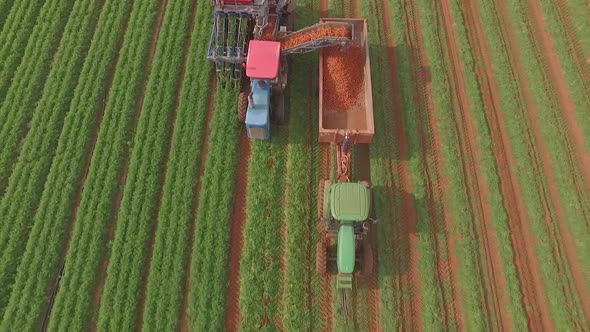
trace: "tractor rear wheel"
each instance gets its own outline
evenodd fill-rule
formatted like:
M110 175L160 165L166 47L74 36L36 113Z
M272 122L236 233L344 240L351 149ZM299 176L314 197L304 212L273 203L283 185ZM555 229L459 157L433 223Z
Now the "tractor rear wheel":
M363 251L362 258L363 256L362 267L362 272L364 276L371 276L374 274L375 260L374 254L372 248L372 247L369 243L365 243L363 246Z
M316 252L316 270L318 274L323 275L327 273L327 248L325 242L321 240L317 243Z
M238 120L241 124L245 123L246 115L248 104L248 93L244 92L240 92L238 96Z

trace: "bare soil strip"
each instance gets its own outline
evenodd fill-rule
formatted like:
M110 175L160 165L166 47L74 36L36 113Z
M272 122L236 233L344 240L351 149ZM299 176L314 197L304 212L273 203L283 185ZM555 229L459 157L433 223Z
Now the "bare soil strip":
M448 55L451 61L450 87L458 100L458 114L455 118L456 126L461 147L460 152L462 156L463 170L466 180L468 196L472 199L472 207L481 223L480 227L475 227L474 233L482 247L482 263L487 269L486 291L493 297L492 309L499 325L502 330L508 330L512 327L511 320L505 309L508 305L508 298L505 290L506 279L503 272L502 261L498 248L499 244L492 226L492 216L491 207L488 200L489 190L486 180L480 171L482 167L480 163L482 158L477 141L477 130L475 126L475 121L471 113L471 105L466 92L467 90L463 72L464 64L460 57L460 50L452 16L449 0L443 0L440 2L442 9L442 17L445 29L448 48ZM482 233L480 239L478 233Z
M211 130L211 122L215 108L215 104L217 80L216 74L213 78L211 82L211 93L209 97L207 120L207 124L205 134L203 138L202 147L199 164L199 172L196 189L195 199L195 203L191 212L193 222L191 223L189 245L186 250L187 262L188 265L186 271L185 277L183 298L182 307L180 314L180 331L189 331L188 306L190 283L190 277L192 274L192 256L195 237L195 230L197 222L196 217L196 213L200 199L203 178L208 152L209 139Z
M229 267L228 274L229 286L227 290L227 304L225 326L227 331L238 331L240 326L241 316L239 308L240 280L240 261L243 243L243 232L246 221L246 212L248 173L248 167L250 156L251 144L244 130L241 134L240 139L240 156L236 181L236 191L231 219Z
M404 20L407 26L408 34L414 34L417 40L408 39L408 44L410 48L415 95L418 111L422 113L421 118L428 121L419 127L423 158L425 162L425 181L427 188L426 202L428 206L432 230L432 236L435 246L437 287L443 296L442 301L442 319L446 328L450 327L451 321L455 321L464 331L462 317L457 309L456 302L460 300L459 294L455 287L454 279L457 274L458 265L454 257L457 251L452 235L446 245L444 239L448 234L448 224L450 220L446 199L450 181L442 176L442 153L440 144L431 144L435 142L441 142L441 136L435 123L433 114L435 110L432 98L432 89L429 83L428 63L424 57L422 34L416 14L417 10L414 3L410 1L404 4ZM451 295L446 293L445 280L450 278L452 289ZM443 216L439 213L437 205L442 205ZM444 219L444 225L439 225L440 218ZM428 126L431 132L430 136L424 126ZM449 257L449 261L445 261L443 257Z
M582 190L587 191L590 186L590 153L586 152L584 146L584 138L582 130L576 119L576 107L563 72L551 35L548 31L541 7L539 2L534 0L528 0L528 7L531 13L531 21L535 28L534 32L540 45L544 62L548 73L562 110L562 115L568 130L569 136L573 144L577 157L575 162L581 164L582 175L584 179L585 183Z
M138 98L136 106L136 113L132 125L133 131L137 126L137 122L142 109L146 89L149 75L147 73L151 72L152 61L155 53L156 47L168 0L162 0L154 28L154 31L145 68L146 68L146 74L141 92ZM101 268L99 282L96 286L93 298L93 309L97 311L100 305L100 300L102 296L109 259L107 256L101 265ZM119 188L123 188L127 178L129 165L130 153L125 157L124 166L121 173ZM116 216L117 212L119 211L123 193L122 189L119 189L117 195L112 215ZM108 231L107 240L109 243L113 240L116 222L113 222ZM91 330L96 331L96 321L91 322Z
M401 203L400 220L402 225L395 235L394 251L404 253L397 256L396 264L405 270L398 273L395 289L400 294L401 314L403 323L402 330L421 330L422 321L420 315L422 304L420 293L420 280L418 268L418 238L416 233L418 218L417 211L415 210L413 197L409 193L413 192L412 180L408 163L409 159L408 143L405 133L405 126L402 107L402 98L400 92L400 84L398 76L398 64L395 48L397 47L392 36L391 17L391 9L388 1L382 0L381 5L385 29L385 37L387 44L387 51L390 70L389 77L391 84L393 96L393 107L391 111L395 120L393 127L396 133L395 141L389 144L395 144L399 152L399 161L395 164L390 166L389 174L400 174L400 190L405 194L401 194ZM401 296L404 287L409 289L409 297Z
M566 223L560 221L567 220L556 185L548 148L544 141L538 118L538 112L528 84L518 50L518 44L512 25L503 20L502 26L507 39L507 45L513 60L513 69L518 80L525 100L529 126L536 147L531 147L531 152L537 156L540 164L535 166L544 177L546 183L546 187L541 184L548 211L554 218L548 220L554 253L559 262L561 272L564 276L563 280L566 284L570 308L576 308L575 300L576 294L580 294L582 299L584 293L583 276L576 258L576 251L568 229ZM497 1L500 19L509 17L505 2ZM578 313L573 312L572 316L576 317ZM579 319L573 320L579 324Z
M473 0L465 0L463 7L466 21L469 27L469 39L477 58L482 60L483 65L478 68L478 74L483 91L489 91L482 94L487 110L487 119L490 125L490 130L495 147L493 151L498 167L499 175L502 180L500 184L510 222L509 226L511 231L517 270L521 281L521 289L523 293L525 307L534 308L534 310L526 310L529 326L533 330L552 330L552 325L542 282L540 278L540 270L534 249L533 236L530 230L529 222L526 212L526 207L522 199L522 190L519 186L517 177L513 170L516 164L514 159L509 136L504 125L505 121L500 106L499 95L487 44L485 35L482 29L478 8Z

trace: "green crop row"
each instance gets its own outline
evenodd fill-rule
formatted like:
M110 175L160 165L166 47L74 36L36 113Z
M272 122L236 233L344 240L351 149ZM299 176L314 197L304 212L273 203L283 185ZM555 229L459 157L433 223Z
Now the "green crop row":
M2 29L4 23L6 18L11 10L14 0L0 0L0 29Z
M590 117L587 116L587 110L590 110L590 91L586 90L590 87L590 82L584 82L584 78L582 73L585 69L588 73L588 68L580 68L580 66L587 66L585 63L581 64L577 64L574 54L573 45L575 41L569 40L562 20L559 16L559 12L555 7L554 0L541 0L540 3L543 10L547 28L551 35L554 43L556 52L560 60L562 69L577 110L577 121L580 125L584 134L585 144L586 150L590 149Z
M281 233L284 219L283 206L286 159L285 146L287 142L287 133L282 129L274 129L270 141L253 141L248 171L249 175L247 193L247 219L244 231L244 241L240 266L240 300L239 305L242 316L242 329L248 331L253 330L261 326L262 322L268 319L269 323L266 328L276 327L276 320L280 318L280 304L283 291L283 273L281 269L281 258L284 251Z
M243 172L247 170L237 168L239 157L239 136L242 129L237 120L237 97L239 92L236 88L217 89L215 100L215 110L210 123L210 133L208 143L208 151L201 186L197 212L194 244L192 252L189 299L189 323L193 331L217 331L225 329L225 314L226 302L238 300L227 297L228 272L231 216L236 188L235 179L237 172Z
M483 27L487 40L493 65L495 77L498 83L498 88L501 106L505 119L505 125L508 131L516 163L514 170L517 174L530 221L530 227L535 237L539 239L536 243L536 251L541 274L545 284L551 313L556 329L561 330L573 329L573 319L568 309L568 299L570 295L564 293L563 278L560 273L562 262L555 257L552 249L550 231L547 227L545 220L549 218L554 218L549 210L549 216L545 214L540 190L547 191L547 186L537 168L530 166L540 164L539 158L535 150L531 150L531 138L526 118L526 107L522 98L521 90L512 70L509 53L503 37L503 30L504 24L498 20L494 0L480 0L478 3Z
M176 106L175 104L187 36L190 18L195 2L190 0L168 2L152 66L152 72L149 79L134 141L129 166L129 171L117 220L117 226L99 313L98 328L102 330L131 330L138 320L140 311L140 296L145 282L146 268L150 254L150 244L153 234L156 210L159 204L158 195L161 188L162 175L165 171L167 143L171 136L170 131Z
M12 0L0 0L0 24L1 28L0 37L0 102L2 102L13 79L15 73L23 57L24 53L29 41L40 11L44 3L43 1L33 0L16 1L16 3L9 12L8 9ZM46 10L41 17L53 13Z
M129 9L132 1L110 1L106 3L101 15L72 100L58 144L47 137L49 128L45 128L36 136L38 126L57 126L53 123L60 119L53 116L49 119L34 118L31 132L27 138L21 156L25 156L26 164L19 160L14 174L20 174L19 181L11 182L5 200L9 197L13 215L13 222L25 223L29 220L33 219L33 225L22 262L19 266L14 287L0 329L15 330L29 330L34 328L41 316L64 249L70 217L73 209L72 202L78 188L78 179L82 174L87 147L96 114L108 89L106 85L107 77L117 53L117 45L122 34ZM54 99L50 101L44 96L35 114L48 115L57 114L68 108ZM55 76L59 74L64 80L73 74L62 69L51 72L49 82L60 82ZM62 96L59 91L71 91L71 87L56 84L51 86L50 96ZM53 153L40 153L36 150L51 151L52 146L57 146L57 151L50 171L48 163ZM74 65L73 56L66 56L67 61L58 63L58 68ZM79 41L84 41L89 28L75 27L75 31L80 31ZM95 14L95 2L85 11L91 15ZM43 191L40 187L45 176L46 171L50 172ZM40 201L39 209L32 219L35 209L29 207ZM14 192L13 187L29 189ZM52 128L54 136L56 128ZM40 109L48 110L41 113ZM28 141L34 138L35 142Z
M69 12L72 7L73 0L48 0L41 11L38 22L29 38L23 58L14 75L14 79L7 92L6 97L0 109L0 193L4 192L11 172L20 147L19 143L28 130L27 125L30 120L34 109L41 95L38 91L42 91L46 81L47 75L52 63L58 59L54 57L54 53L58 48L65 49L71 47L67 38L58 43L67 21L78 19L79 12L73 12L68 20Z
M567 4L567 8L569 12L569 16L573 22L575 30L579 39L582 50L586 59L590 58L590 34L587 32L590 31L590 8L586 0L567 0L569 1L560 0Z
M480 172L485 175L488 186L488 199L491 206L492 224L498 244L498 248L502 261L502 270L506 278L505 290L508 296L508 310L511 316L513 324L512 328L519 330L527 329L527 320L522 303L522 294L520 290L519 276L514 263L515 259L511 239L508 214L504 206L504 201L500 187L500 180L498 174L498 167L492 151L494 144L492 140L489 124L486 118L486 110L481 92L481 86L478 81L476 70L478 65L473 55L469 42L468 33L460 3L458 0L450 0L452 19L455 23L461 60L465 66L462 70L464 74L467 94L471 103L471 111L478 134L477 141L481 155L481 161Z
M529 82L532 96L537 106L538 111L537 115L543 137L549 151L555 181L573 241L578 253L578 262L569 262L573 264L580 264L584 266L590 266L590 235L586 218L590 213L590 198L584 190L577 187L583 187L583 181L579 165L571 157L574 153L573 148L569 140L562 116L560 106L557 101L552 89L550 79L544 69L539 49L537 47L538 42L530 31L534 31L532 27L523 4L517 0L508 0L508 9L513 26L528 27L528 29L515 29L526 77ZM583 269L586 283L590 283L590 269Z
M96 22L96 12L100 10L101 1L96 0L84 0L76 3L63 35L63 41L58 50L48 77L48 82L41 95L41 100L35 109L29 132L24 141L18 161L8 183L8 188L0 203L0 222L3 226L0 235L1 242L0 250L0 315L7 304L17 268L22 257L31 228L31 220L36 209L46 176L51 163L64 116L71 98L71 92L75 87L81 67L87 52ZM11 148L9 142L2 152L5 157ZM3 134L20 135L7 129ZM12 148L17 149L18 139L14 139ZM16 108L18 112L23 113L22 109Z
M481 330L489 328L492 318L487 317L483 307L481 283L485 281L486 276L479 261L480 245L476 241L477 223L484 222L468 211L474 208L467 194L465 180L469 175L464 173L456 161L461 159L461 153L458 149L459 141L453 109L457 106L453 101L453 97L448 85L447 68L450 64L446 60L446 33L440 31L436 12L430 8L436 4L430 0L423 0L418 3L420 10L420 16L424 33L425 47L432 79L433 98L437 108L435 116L439 124L442 137L442 150L444 157L444 166L450 179L450 213L453 217L453 230L462 235L457 241L457 255L461 265L458 278L462 295L463 314L466 318L466 324L471 329Z
M83 330L88 328L93 317L93 309L92 299L99 277L100 264L107 255L107 233L112 224L113 213L118 186L128 147L128 141L132 132L137 100L146 74L146 63L151 38L158 38L153 36L153 27L156 17L160 0L135 1L127 27L125 38L121 49L109 95L87 178L84 187L69 250L66 259L65 271L51 316L49 330Z
M318 276L315 272L315 245L319 237L317 230L316 197L314 193L318 182L314 174L320 169L314 151L310 146L318 146L317 139L318 133L317 126L318 106L316 94L310 81L317 80L318 52L305 55L293 55L290 71L295 74L289 77L289 144L287 148L286 181L285 201L290 203L284 205L285 233L284 253L285 259L285 277L283 303L281 313L283 325L287 331L302 330L310 331L322 329L322 323L313 316L319 313L320 308L311 301L312 294L320 294L320 289L314 287L313 282ZM295 30L317 23L318 18L317 11L308 7L316 1L298 1L297 15ZM308 69L313 68L309 75L300 75Z
M143 326L145 330L166 331L177 330L184 293L184 282L188 260L186 253L189 253L190 225L194 221L195 199L199 170L205 166L200 164L204 143L209 102L211 91L211 66L205 56L211 25L211 2L201 0L197 5L197 15L192 35L186 70L181 92L179 106L165 182L163 190L162 203L158 218L158 227L149 275Z

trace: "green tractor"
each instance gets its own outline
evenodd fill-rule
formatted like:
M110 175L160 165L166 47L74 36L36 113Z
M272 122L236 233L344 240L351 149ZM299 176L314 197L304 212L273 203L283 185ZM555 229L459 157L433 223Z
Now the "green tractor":
M352 289L354 270L360 271L365 277L374 274L374 259L373 249L368 236L370 225L375 222L369 217L371 206L371 195L368 182L343 182L333 183L329 180L322 180L320 184L318 194L319 225L321 238L317 245L316 258L316 268L319 274L333 273L332 262L336 262L337 272L336 276L337 288L344 291Z

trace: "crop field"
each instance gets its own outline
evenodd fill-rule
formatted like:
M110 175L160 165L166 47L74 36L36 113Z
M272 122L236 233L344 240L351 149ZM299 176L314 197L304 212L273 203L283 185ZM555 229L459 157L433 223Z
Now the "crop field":
M296 0L295 31L317 23L320 17L363 17L368 23L375 135L370 145L354 145L352 180L370 180L375 224L369 236L376 253L376 272L371 276L354 274L350 319L347 324L335 276L316 273L316 244L323 236L318 229L318 182L336 176L336 145L319 142L319 52L290 55L287 123L272 127L269 141L250 141L237 118L238 88L222 87L206 55L213 22L211 0L0 0L0 331L131 331L443 331L590 331L590 7L587 0Z

